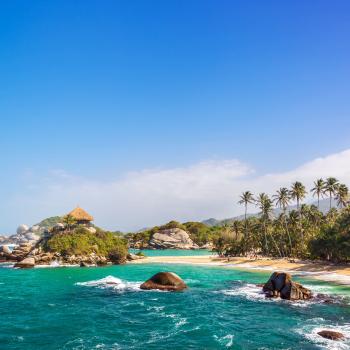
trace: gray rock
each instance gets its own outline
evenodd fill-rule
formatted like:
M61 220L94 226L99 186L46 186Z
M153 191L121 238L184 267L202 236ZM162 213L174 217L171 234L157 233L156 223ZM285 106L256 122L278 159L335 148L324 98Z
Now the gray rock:
M17 231L16 231L18 235L21 235L29 231L29 227L27 225L23 224L22 224L17 228Z
M163 229L158 232L154 233L149 242L149 247L156 249L199 249L198 245L194 243L187 232L181 229L177 228L172 228L170 229Z

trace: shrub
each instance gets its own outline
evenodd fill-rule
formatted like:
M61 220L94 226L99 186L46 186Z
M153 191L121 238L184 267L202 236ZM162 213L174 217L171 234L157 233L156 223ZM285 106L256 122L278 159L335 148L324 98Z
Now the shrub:
M73 255L85 255L93 253L109 258L112 256L117 260L123 260L127 254L127 245L125 240L110 232L99 230L95 233L92 233L83 227L78 227L70 232L64 232L53 234L47 241L44 246L44 250L54 252L59 252L62 256Z

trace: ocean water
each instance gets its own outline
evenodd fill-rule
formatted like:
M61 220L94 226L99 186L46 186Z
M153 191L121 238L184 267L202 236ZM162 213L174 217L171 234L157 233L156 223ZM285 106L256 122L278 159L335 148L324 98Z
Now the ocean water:
M147 256L151 256L149 257L156 256L197 256L212 255L216 255L217 253L204 249L188 250L180 249L176 250L172 249L156 250L146 249L142 250L134 249L130 249L130 252L134 253L134 254L138 252L142 252Z
M265 282L270 273L251 272L220 267L195 266L167 264L139 264L93 268L39 268L27 270L12 269L5 266L0 267L0 350L21 349L29 350L44 349L242 349L350 349L350 338L342 343L325 340L316 334L319 329L331 328L342 332L350 337L350 289L309 279L297 278L314 291L336 296L337 305L314 302L291 302L265 299L255 284ZM155 291L141 291L138 285L158 271L173 271L180 275L189 286L188 290L176 293Z

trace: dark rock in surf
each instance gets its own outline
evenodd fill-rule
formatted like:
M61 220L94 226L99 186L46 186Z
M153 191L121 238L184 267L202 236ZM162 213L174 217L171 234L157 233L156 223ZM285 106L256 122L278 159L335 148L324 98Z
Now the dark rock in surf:
M292 300L306 300L312 297L311 291L300 284L296 282L292 281L292 278L290 274L282 272L274 272L270 277L266 284L263 287L263 291L267 297L273 297L271 298L279 297L283 299Z
M148 280L142 284L141 284L140 288L146 290L150 290L155 289L169 291L179 291L183 290L187 288L187 286L184 282L179 276L174 273L170 272L159 272L153 276Z
M331 340L337 341L342 340L346 337L341 333L336 331L328 330L323 330L317 333L317 334L324 338Z

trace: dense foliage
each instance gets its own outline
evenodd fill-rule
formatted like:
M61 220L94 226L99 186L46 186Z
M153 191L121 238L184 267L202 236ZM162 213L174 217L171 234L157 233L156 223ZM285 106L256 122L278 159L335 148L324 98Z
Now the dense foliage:
M210 227L200 222L192 222L180 223L176 221L171 221L164 225L160 226L156 226L150 229L144 230L140 232L127 234L126 237L130 242L142 242L144 246L147 246L148 242L153 234L161 230L175 228L179 228L184 230L189 233L190 236L193 241L200 246L213 241L220 233L223 227L214 226Z
M235 220L231 225L225 226L220 234L215 240L215 248L221 255L236 255L259 254L278 257L295 257L321 259L336 261L350 261L350 222L349 191L345 184L339 184L335 178L329 178L325 181L318 179L311 191L318 201L318 206L320 197L329 196L329 211L324 215L317 206L301 204L307 193L303 183L295 182L290 189L281 188L270 198L266 193L261 193L256 197L249 191L244 192L241 196L239 203L245 206L245 220ZM247 207L252 204L256 205L260 210L259 217L247 217ZM288 207L292 200L297 203L297 210L287 211ZM281 214L276 217L272 217L274 205L281 209ZM333 198L337 203L337 210L331 206Z
M59 252L62 256L73 255L86 255L92 253L110 258L113 257L117 257L124 258L127 254L127 244L125 240L110 232L98 230L95 234L83 227L79 227L79 226L70 231L66 231L54 234L49 238L45 244L45 249L48 251Z

